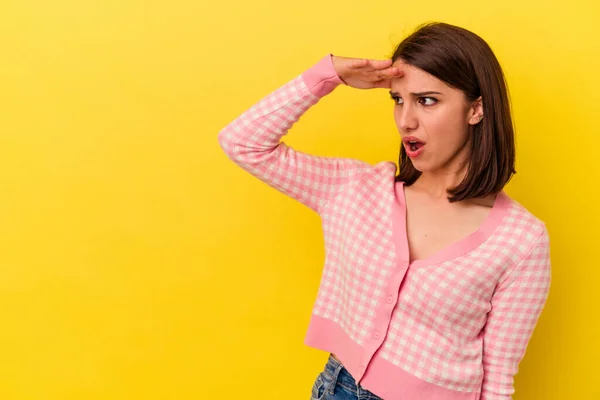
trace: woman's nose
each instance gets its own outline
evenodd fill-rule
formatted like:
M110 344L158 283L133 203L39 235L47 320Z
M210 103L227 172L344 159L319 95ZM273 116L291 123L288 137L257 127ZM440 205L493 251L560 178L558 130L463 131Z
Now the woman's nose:
M416 129L418 126L418 121L412 107L405 105L398 109L396 114L397 124L399 129L403 131L408 131Z

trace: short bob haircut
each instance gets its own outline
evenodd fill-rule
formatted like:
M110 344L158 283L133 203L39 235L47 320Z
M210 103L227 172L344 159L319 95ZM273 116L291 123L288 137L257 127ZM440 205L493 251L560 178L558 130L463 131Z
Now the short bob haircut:
M447 189L449 202L453 202L495 194L501 191L515 173L515 140L507 87L502 69L492 50L484 40L475 34L463 28L440 22L429 22L418 27L416 31L402 41L396 48L391 58L393 62L399 59L434 76L453 88L461 90L471 102L482 96L484 117L480 123L469 126L470 144L470 157L465 178L457 186ZM401 146L399 160L400 171L395 181L403 181L407 186L413 184L421 174L413 165L403 146Z

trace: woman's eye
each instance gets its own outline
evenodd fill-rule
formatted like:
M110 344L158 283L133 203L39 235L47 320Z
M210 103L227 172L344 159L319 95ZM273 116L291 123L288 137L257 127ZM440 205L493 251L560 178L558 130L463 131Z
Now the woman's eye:
M430 97L423 97L419 98L419 101L424 100L425 100L425 103L421 103L426 106L431 106L437 103L438 101L437 99Z
M398 96L391 96L391 97L397 105L398 104L403 104L403 99Z

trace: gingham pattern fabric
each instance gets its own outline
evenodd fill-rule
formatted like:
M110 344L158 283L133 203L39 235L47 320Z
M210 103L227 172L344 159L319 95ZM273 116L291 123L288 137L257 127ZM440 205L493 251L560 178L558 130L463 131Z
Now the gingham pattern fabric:
M280 140L306 111L341 83L328 57L282 86L255 104L219 132L219 143L228 156L239 166L281 192L304 204L319 214L322 220L326 251L325 266L312 315L334 322L365 353L360 357L372 358L375 351L368 346L374 338L380 340L378 357L424 381L458 392L474 392L482 400L506 400L512 398L514 377L546 300L550 285L549 239L545 225L512 199L509 210L491 236L483 243L465 254L440 263L409 268L396 288L397 302L387 321L381 321L382 306L396 301L390 288L397 275L398 261L394 242L393 219L395 163L387 161L373 165L354 159L309 155L293 149ZM358 382L362 377L363 369L355 373Z
M327 252L322 281L313 313L338 323L353 340L361 346L374 330L374 318L389 278L395 267L395 256L392 239L392 223L389 209L393 194L390 190L375 180L367 177L378 175L373 173L380 170L389 176L393 176L393 170L383 163L366 173L346 188L344 194L333 201L327 211L322 213L324 239ZM356 202L357 197L364 201Z
M508 399L514 393L513 380L547 296L550 283L548 234L544 227L519 204L514 201L502 223L483 245L462 256L439 264L419 266L408 270L400 294L397 307L394 311L387 337L382 346L382 356L392 363L429 382L458 391L475 391L484 382L481 399ZM481 354L481 343L477 339L483 325L483 337L485 354ZM428 358L421 357L424 352Z

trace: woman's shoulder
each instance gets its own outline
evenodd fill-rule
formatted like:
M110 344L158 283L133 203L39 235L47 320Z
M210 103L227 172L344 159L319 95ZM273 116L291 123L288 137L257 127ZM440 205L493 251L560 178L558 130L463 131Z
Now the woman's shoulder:
M363 163L366 167L358 174L354 177L354 183L356 184L360 183L378 186L387 187L395 180L398 168L395 162L387 160L383 160L375 163L369 163L365 162Z
M385 160L374 163L370 163L364 162L362 170L349 179L345 187L332 202L334 203L339 202L346 204L354 204L358 203L362 204L379 202L394 194L394 184L396 176L397 166L393 161Z
M545 221L522 203L502 191L507 209L501 225L505 236L509 237L519 248L527 253L532 247L541 242L548 243L548 230Z
M545 221L541 219L538 215L533 212L526 206L522 203L509 195L503 191L503 194L506 199L507 206L509 210L508 215L513 219L518 219L522 221L523 225L531 226L531 228L535 230L539 230L545 226Z
M386 161L380 161L372 165L363 175L359 177L357 184L365 187L366 191L373 193L377 192L378 193L384 192L389 193L395 193L395 186L397 178L396 174L398 170L397 164L392 161Z

